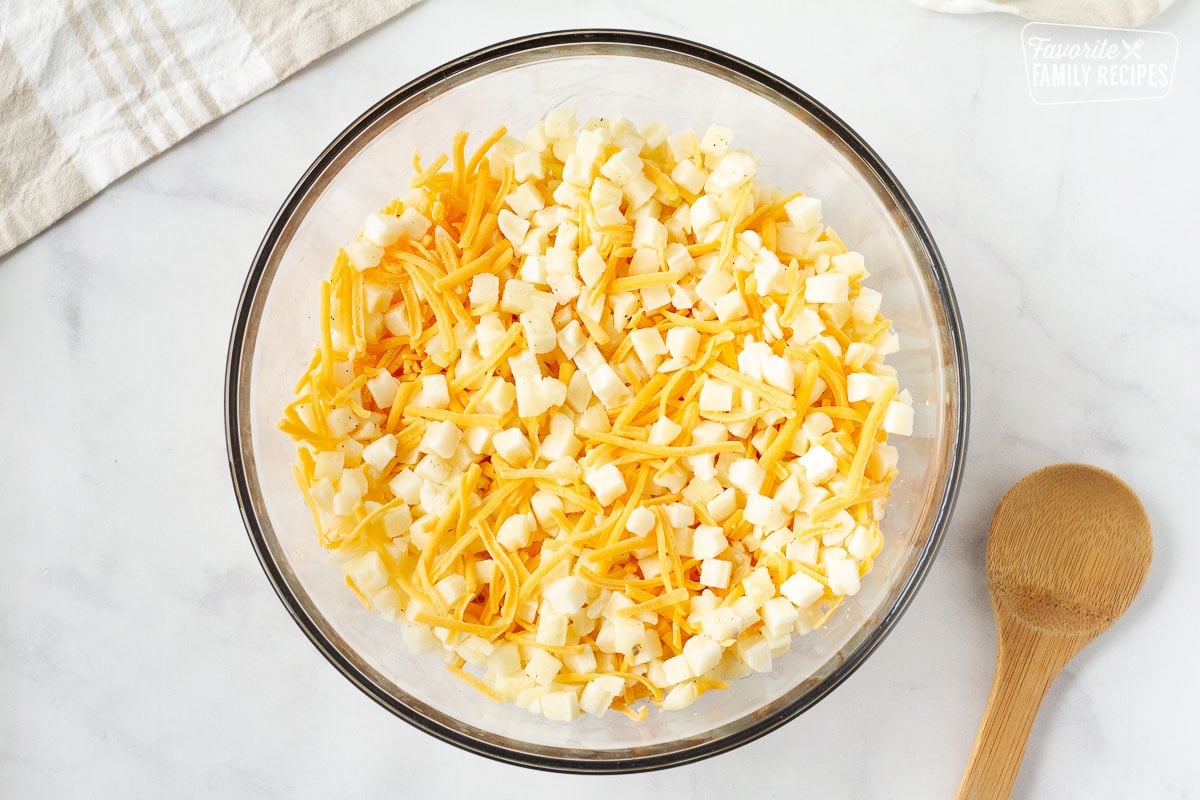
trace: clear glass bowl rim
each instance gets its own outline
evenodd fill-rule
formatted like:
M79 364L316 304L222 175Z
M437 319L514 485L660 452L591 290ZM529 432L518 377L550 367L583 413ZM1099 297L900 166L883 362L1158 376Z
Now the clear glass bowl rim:
M697 761L742 746L789 722L829 694L851 675L880 644L906 610L929 571L948 526L960 485L966 454L969 413L969 375L962 321L942 256L912 200L884 162L849 125L813 97L774 74L728 53L685 39L649 32L615 29L571 29L513 38L472 52L432 70L388 94L350 124L316 158L276 213L253 259L238 304L228 348L225 393L226 441L230 472L244 524L262 569L298 627L340 673L380 705L420 730L457 747L501 762L550 771L573 773L625 773L660 769ZM951 433L955 442L931 533L896 599L865 638L824 681L771 716L756 721L724 737L682 750L655 750L644 755L609 759L581 758L568 748L553 749L535 745L526 750L508 747L484 737L476 738L420 713L378 686L325 636L287 584L270 551L255 509L243 442L249 435L248 384L241 379L249 370L252 351L246 350L247 334L262 280L282 234L303 202L361 134L400 103L491 61L525 53L582 46L589 55L599 46L621 55L676 55L732 73L803 109L829 128L875 176L891 196L928 259L936 301L946 316L949 352L953 355L956 415Z

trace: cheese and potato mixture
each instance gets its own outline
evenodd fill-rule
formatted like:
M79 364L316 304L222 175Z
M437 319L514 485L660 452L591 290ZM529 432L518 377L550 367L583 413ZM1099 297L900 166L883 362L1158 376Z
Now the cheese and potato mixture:
M732 131L713 125L701 136L614 116L578 124L571 109L555 109L520 140L500 128L469 154L465 132L427 166L415 155L411 192L368 217L359 237L340 250L320 296L320 343L279 426L298 442L297 478L322 544L341 559L346 583L365 605L398 622L398 632L415 651L440 651L450 671L489 696L562 721L613 709L643 719L650 704L677 710L742 674L769 671L796 636L823 624L845 596L854 595L882 545L880 522L898 457L886 436L911 433L914 410L884 357L899 347L889 321L880 315L880 293L864 286L865 262L822 223L821 200L759 181L756 156L731 146Z

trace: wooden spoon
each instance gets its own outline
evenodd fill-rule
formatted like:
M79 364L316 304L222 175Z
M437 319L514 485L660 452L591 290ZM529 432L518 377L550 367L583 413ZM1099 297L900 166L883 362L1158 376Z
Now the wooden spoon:
M1033 472L1016 483L1002 499L993 518L986 552L986 573L998 631L998 661L991 694L956 797L960 800L1004 799L1009 797L1041 699L1062 668L1078 651L1122 615L1140 589L1150 566L1153 546L1150 523L1136 494L1116 476L1099 468L1078 464L1058 464Z

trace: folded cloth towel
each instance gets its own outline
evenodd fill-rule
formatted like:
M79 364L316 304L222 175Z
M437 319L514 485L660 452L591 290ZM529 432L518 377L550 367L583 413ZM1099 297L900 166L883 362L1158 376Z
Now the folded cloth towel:
M418 0L59 0L0 0L0 165L0 256L27 240L133 168L289 76L308 63L399 13Z
M932 10L956 13L1000 12L1016 14L1031 20L1081 25L1113 27L1136 27L1145 24L1171 5L1173 0L914 0L919 5Z

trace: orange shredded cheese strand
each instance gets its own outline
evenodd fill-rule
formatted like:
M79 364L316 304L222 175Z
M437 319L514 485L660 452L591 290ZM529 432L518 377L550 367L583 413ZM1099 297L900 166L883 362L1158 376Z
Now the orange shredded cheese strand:
M681 457L729 452L736 452L742 447L736 442L720 442L711 444L670 446L664 445L656 445L616 435L582 429L576 432L582 438L601 442L644 454L659 457Z

